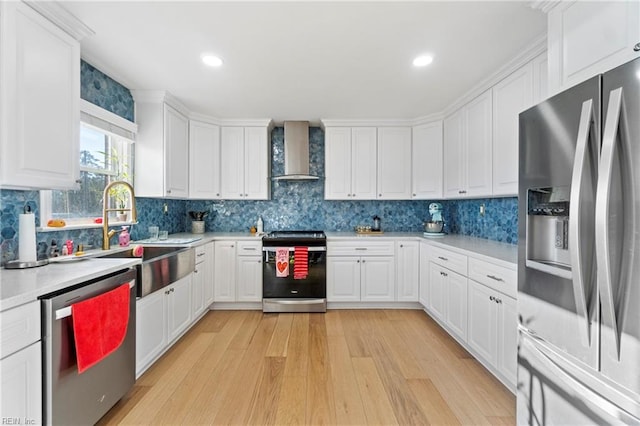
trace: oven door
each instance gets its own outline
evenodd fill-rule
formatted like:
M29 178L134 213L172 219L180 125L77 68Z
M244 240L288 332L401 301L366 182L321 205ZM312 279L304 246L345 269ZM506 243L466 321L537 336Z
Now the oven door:
M276 247L263 247L263 298L267 299L272 298L285 299L311 299L326 298L326 247L308 247L308 276L304 279L294 279L293 274L294 250L290 247L289 256L290 271L288 277L277 277L276 272Z

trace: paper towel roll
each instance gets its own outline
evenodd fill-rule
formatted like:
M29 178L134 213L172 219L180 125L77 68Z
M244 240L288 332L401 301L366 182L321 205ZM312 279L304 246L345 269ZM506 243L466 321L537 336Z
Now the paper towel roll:
M32 213L19 214L19 260L25 262L33 262L37 261L36 246L35 215Z

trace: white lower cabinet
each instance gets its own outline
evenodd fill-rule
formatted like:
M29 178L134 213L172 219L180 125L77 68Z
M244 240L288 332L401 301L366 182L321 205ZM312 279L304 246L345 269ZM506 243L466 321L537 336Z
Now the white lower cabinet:
M40 301L34 301L29 303L3 311L0 315L0 410L3 424L20 424L6 422L15 419L33 424L42 424L42 361Z
M396 301L415 302L419 301L419 273L420 251L420 244L416 241L396 241Z
M515 298L517 294L517 272L514 266L493 263L436 246L426 242L420 242L420 302L427 312L476 357L513 392L515 392L517 361L517 307Z
M327 299L329 302L336 301L360 301L360 282L361 270L358 256L341 256L339 257L327 257Z
M430 269L429 298L429 308L432 313L447 326L462 340L466 340L467 330L467 278L455 272L431 262Z
M238 256L237 263L236 300L240 302L262 302L262 260L261 256Z
M214 273L215 251L215 247L213 242L209 242L204 247L205 256L204 265L205 274L204 293L204 305L205 309L209 309L214 300Z
M214 302L230 302L235 301L236 261L236 241L215 241L214 255L215 259L214 264Z
M360 283L361 287L361 301L395 301L395 260L393 256L370 257L361 257L361 279Z
M167 296L164 290L160 290L145 297L137 300L136 309L136 377L139 377L164 350L168 342L167 317Z
M192 275L189 275L164 288L137 300L136 339L136 377L140 376L172 343L187 330L192 323Z
M393 256L327 256L327 301L332 302L359 301L381 302L394 301L395 297L395 260Z
M2 390L0 397L0 414L2 412L3 424L21 424L19 423L5 423L5 421L18 419L24 422L33 422L28 424L42 424L42 367L41 342L37 341L29 346L7 357L0 360L0 386Z
M474 281L469 279L469 318L468 343L472 350L496 369L499 374L515 389L517 360L517 318L516 301L512 298Z
M222 240L215 243L214 302L262 302L262 269L261 240L255 241L226 241Z

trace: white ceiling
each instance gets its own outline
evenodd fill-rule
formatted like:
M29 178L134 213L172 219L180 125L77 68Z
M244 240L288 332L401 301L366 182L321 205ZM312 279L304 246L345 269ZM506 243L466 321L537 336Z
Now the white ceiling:
M355 119L413 119L440 112L510 60L546 31L546 16L538 10L531 9L528 2L512 1L436 2L346 2L269 2L190 2L73 1L60 3L96 33L81 42L83 58L130 89L167 90L183 102L191 111L219 118L273 118L277 123L284 120ZM201 64L200 56L204 51L216 53L224 60L224 65L216 70ZM411 64L414 57L426 51L434 55L433 65L417 70Z

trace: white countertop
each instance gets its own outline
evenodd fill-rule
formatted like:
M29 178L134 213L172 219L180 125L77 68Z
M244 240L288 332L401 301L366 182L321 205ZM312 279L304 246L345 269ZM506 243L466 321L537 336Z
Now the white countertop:
M35 300L40 296L91 280L141 263L140 258L114 259L85 258L75 261L52 263L40 267L25 269L0 269L0 312Z
M326 232L327 239L331 241L346 241L356 239L390 239L394 240L403 239L417 239L439 247L458 252L462 254L474 257L504 266L512 269L517 268L517 245L508 244L485 239L461 235L448 235L437 237L424 237L423 233L419 232L386 232L382 234L357 234L354 232Z
M0 311L12 308L35 300L40 296L108 274L140 263L141 259L119 259L91 258L106 253L101 250L90 250L82 260L48 264L42 267L19 270L0 269ZM517 246L483 239L460 235L448 235L436 238L427 238L420 232L389 232L378 235L359 235L354 232L326 232L328 240L333 241L360 239L413 239L427 242L432 245L496 263L512 269L517 268ZM171 240L200 238L193 242L181 244L167 243L142 243L146 246L161 245L195 247L216 240L236 240L251 241L260 240L261 236L243 232L210 232L202 234L180 233L169 235ZM130 250L131 246L125 248L112 245L111 251ZM131 242L132 246L139 242Z

